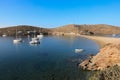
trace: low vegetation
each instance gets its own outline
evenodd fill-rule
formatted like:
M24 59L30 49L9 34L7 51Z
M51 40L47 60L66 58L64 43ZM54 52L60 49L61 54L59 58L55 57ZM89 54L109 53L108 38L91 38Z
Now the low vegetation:
M120 80L120 67L116 65L112 67L110 67L101 71L93 71L91 75L90 76L89 80Z

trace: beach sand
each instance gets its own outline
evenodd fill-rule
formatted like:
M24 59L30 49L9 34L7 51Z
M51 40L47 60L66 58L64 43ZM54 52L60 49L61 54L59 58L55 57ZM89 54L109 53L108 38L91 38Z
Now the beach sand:
M111 44L109 43L116 44L120 44L120 38L107 37L95 36L91 36L83 35L79 35L79 36L87 38L93 40L99 44L101 49L103 47L107 44Z

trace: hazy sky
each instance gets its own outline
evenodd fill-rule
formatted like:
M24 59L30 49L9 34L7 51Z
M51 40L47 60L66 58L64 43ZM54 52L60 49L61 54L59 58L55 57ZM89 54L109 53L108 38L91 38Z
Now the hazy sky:
M44 27L55 27L64 25L69 24L107 24L120 26L120 0L0 0L0 27L10 26L15 25L30 25Z

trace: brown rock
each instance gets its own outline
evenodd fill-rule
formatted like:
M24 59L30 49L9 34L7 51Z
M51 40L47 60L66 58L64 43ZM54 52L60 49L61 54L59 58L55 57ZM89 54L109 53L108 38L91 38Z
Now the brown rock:
M111 66L117 65L120 66L120 44L111 44L107 45L103 48L101 49L99 53L88 61L86 60L82 62L79 66L83 68L83 69L94 70L101 70L107 68Z

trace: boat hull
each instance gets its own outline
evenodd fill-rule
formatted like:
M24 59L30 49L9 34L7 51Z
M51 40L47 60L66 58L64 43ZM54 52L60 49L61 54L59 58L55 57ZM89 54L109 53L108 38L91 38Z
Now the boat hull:
M36 40L33 40L28 43L32 44L40 44L40 41Z
M13 40L13 43L18 43L22 42L22 39L17 39Z

